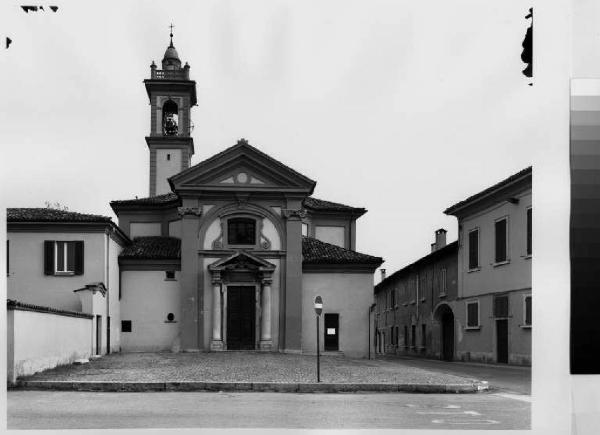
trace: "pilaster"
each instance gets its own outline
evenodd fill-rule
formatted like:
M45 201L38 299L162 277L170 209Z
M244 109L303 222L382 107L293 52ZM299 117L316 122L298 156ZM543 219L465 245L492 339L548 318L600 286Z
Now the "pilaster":
M282 210L282 214L286 220L286 257L285 262L286 266L285 289L285 321L284 350L292 352L301 352L302 322L302 242L301 229L302 219L307 212L301 208L301 200L288 200L288 208Z
M202 299L198 281L198 271L199 263L197 251L197 238L201 213L201 209L194 207L179 207L178 212L182 219L181 242L181 315L180 329L182 350L187 351L199 351L203 346L201 342L203 335L203 320L201 316Z

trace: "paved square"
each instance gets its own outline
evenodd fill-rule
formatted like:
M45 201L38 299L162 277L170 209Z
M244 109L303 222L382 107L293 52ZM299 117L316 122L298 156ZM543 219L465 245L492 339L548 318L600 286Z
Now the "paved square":
M131 353L111 354L96 360L91 360L89 364L63 366L27 377L22 379L31 380L82 382L88 381L109 382L284 382L316 382L316 356L253 352L215 352L211 353ZM356 359L328 355L321 357L321 381L325 383L374 383L459 384L470 383L476 379L421 368L404 363L400 360L378 360Z

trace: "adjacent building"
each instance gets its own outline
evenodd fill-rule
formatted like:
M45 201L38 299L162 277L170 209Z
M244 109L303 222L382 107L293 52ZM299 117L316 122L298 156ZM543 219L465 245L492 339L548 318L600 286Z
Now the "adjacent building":
M377 353L386 354L418 355L428 357L450 360L454 359L454 320L453 311L457 293L458 281L457 270L458 242L446 243L446 229L440 229L435 232L436 241L431 246L431 253L426 256L382 279L375 287L376 306L375 311L375 348Z
M375 287L375 349L377 353L386 354L419 355L438 359L531 365L532 290L531 286L532 236L532 168L530 167L448 208L444 213L458 217L458 241L446 245L446 230L436 230L436 239L430 254L382 279Z
M75 330L65 331L67 335L60 337L59 328L56 323L48 327L48 315L68 317L80 317L76 313L84 313L90 318L89 327L83 325L87 350L77 350L81 355L99 355L121 350L121 335L119 331L121 305L119 298L120 283L118 257L122 249L131 241L108 217L46 208L8 208L7 213L7 240L6 245L7 289L9 320L13 318L14 312L27 311L32 322L25 331L11 331L9 322L9 345L16 345L17 364L26 365L26 361L18 362L19 355L45 352L43 360L68 362L78 355L59 356L62 350L69 349L68 336L75 337ZM26 373L28 369L24 366L16 371L21 374ZM32 366L45 367L39 361Z
M454 311L456 322L456 360L531 365L532 293L532 168L529 167L486 189L448 208L444 213L457 217L459 230L458 269L458 295Z

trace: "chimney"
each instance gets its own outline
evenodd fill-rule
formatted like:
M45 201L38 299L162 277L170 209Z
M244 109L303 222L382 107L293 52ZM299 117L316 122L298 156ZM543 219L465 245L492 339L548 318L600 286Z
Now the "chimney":
M385 280L386 276L386 270L387 269L384 268L380 269L381 275L381 281Z
M436 249L436 243L431 243L431 252L434 252Z
M435 231L435 250L438 250L446 246L446 235L447 231L442 228Z

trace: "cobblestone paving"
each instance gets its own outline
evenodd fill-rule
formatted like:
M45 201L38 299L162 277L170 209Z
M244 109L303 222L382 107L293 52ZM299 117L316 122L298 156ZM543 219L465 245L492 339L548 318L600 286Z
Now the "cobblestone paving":
M92 361L88 364L63 366L24 378L25 380L131 382L283 382L287 383L300 382L316 382L316 356L252 352L232 352L210 353L135 353L113 354ZM469 383L476 380L418 368L404 363L400 360L393 361L381 360L351 359L340 356L321 356L321 381L328 383L381 383L460 384Z

